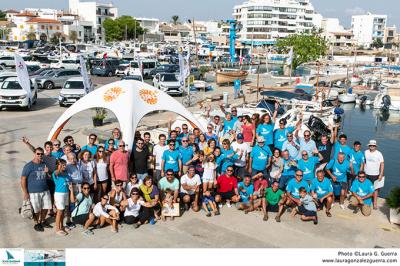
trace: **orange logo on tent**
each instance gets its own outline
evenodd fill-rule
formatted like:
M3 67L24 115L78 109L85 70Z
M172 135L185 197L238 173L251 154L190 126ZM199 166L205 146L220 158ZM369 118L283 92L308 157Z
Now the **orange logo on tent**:
M139 92L139 94L143 101L144 101L149 104L153 105L157 103L158 99L157 97L158 91L154 91L146 89L141 89Z
M105 102L110 102L118 98L120 94L124 93L124 91L119 87L113 87L109 89L104 93L104 94L103 98Z

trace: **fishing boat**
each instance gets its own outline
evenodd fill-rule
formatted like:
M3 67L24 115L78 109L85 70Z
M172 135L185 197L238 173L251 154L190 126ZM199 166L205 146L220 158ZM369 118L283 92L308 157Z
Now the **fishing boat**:
M356 101L357 95L353 93L353 89L351 88L350 88L347 90L348 91L338 95L338 100L343 103L355 103Z
M386 111L392 110L395 111L400 111L400 90L396 89L390 89L386 87L381 87L380 91L376 96L373 105L375 109L380 109Z
M248 72L243 70L218 70L216 73L216 82L219 86L220 84L233 83L234 81L235 80L239 80L243 81L247 78L248 74Z

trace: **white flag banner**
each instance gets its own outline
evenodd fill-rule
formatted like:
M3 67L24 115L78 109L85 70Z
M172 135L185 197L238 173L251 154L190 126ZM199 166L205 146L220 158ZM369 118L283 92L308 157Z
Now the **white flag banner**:
M82 55L79 56L80 64L80 70L83 80L84 86L86 93L87 94L93 90L93 88L91 80L89 77L87 70L85 61Z
M186 56L183 56L183 52L181 53L179 53L179 80L182 86L184 85L184 82L186 78L190 75L190 67L189 60L190 56L190 52L189 50Z
M15 62L16 68L17 78L19 82L21 87L27 92L27 97L31 98L31 85L29 76L28 72L27 67L23 59L20 55L16 54L15 55Z
M293 48L292 46L289 52L289 56L287 60L287 65L290 66L292 65L293 57Z

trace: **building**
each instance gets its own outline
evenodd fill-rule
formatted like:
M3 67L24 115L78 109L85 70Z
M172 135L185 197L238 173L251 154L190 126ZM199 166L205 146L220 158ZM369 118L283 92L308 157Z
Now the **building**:
M113 19L117 18L118 14L118 10L113 4L109 3L101 3L93 1L89 2L82 1L78 0L69 0L69 12L72 14L76 14L79 16L79 20L89 22L93 28L94 37L95 43L101 43L105 42L105 32L102 23L108 18Z
M5 40L9 39L10 33L12 32L12 28L16 27L16 26L13 22L9 21L0 21L0 38L1 40Z
M159 27L160 23L159 19L155 18L144 18L140 17L142 18L135 18L139 23L141 28L146 29L147 31L147 33L151 33L154 34L159 32Z
M366 47L370 47L375 40L380 39L384 43L384 34L386 26L387 20L387 15L377 15L369 13L365 15L358 15L352 16L352 31L354 35L355 40L357 41L358 45Z
M309 0L248 0L242 4L234 6L233 16L238 22L240 31L237 38L244 44L265 45L275 44L277 39L285 38L291 34L311 32L313 28L321 28L322 16L314 11L314 7Z
M398 35L396 26L395 25L391 27L386 27L385 30L384 37L384 41L383 39L384 44L389 44L398 43Z
M172 24L162 23L160 26L160 31L164 36L164 41L171 43L174 43L179 44L190 40L190 35L192 31L189 27L184 25L178 24L176 25Z
M329 45L335 48L348 48L353 47L356 43L355 39L354 41L354 36L351 30L347 30L341 25L340 24L339 19L335 18L324 18L322 21L321 25L322 33L322 37L327 41Z

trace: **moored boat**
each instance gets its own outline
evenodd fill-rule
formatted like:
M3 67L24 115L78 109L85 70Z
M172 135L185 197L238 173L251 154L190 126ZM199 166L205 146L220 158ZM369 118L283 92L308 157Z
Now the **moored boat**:
M216 82L219 86L220 84L233 83L234 81L235 80L239 80L243 81L247 78L248 72L243 70L239 70L235 71L217 71L216 74Z

